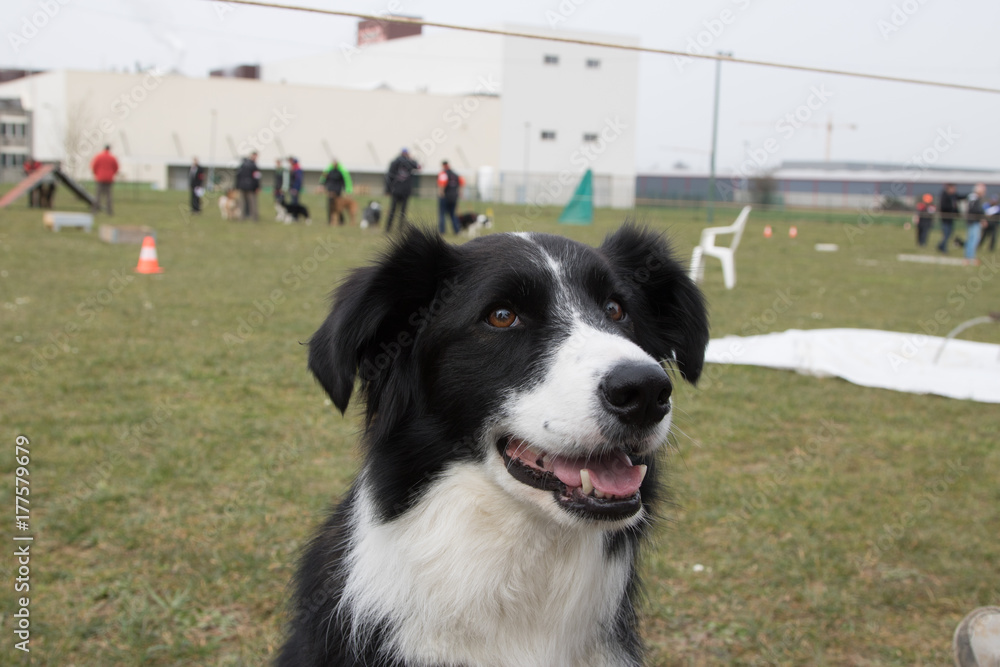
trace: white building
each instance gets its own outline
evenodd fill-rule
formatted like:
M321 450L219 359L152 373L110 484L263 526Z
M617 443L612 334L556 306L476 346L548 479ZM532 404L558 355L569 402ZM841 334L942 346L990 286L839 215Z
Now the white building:
M587 167L594 171L595 204L630 208L634 202L638 52L527 38L446 30L357 46L345 45L325 56L299 58L262 65L261 78L265 81L463 96L494 94L500 96L499 159L494 167L497 173L495 187L503 201L566 201ZM638 46L638 39L613 34L548 32L549 36ZM456 126L476 116L476 97L470 97L455 107L445 123ZM414 143L428 162L444 153L427 141ZM503 26L510 32L545 34L537 28Z
M380 176L401 148L431 135L442 140L436 145L441 152L465 157L454 162L457 169L470 173L481 165L498 165L499 145L495 129L500 123L499 100L489 97L478 99L479 111L460 128L441 138L437 133L457 97L264 83L256 80L216 78L198 79L154 73L127 74L53 70L0 85L0 97L20 98L25 107L33 110L34 153L39 160L61 160L74 176L88 178L90 158L108 143L121 161L123 179L150 182L159 187L186 188L186 169L194 155L205 165L234 168L242 157L257 149L259 166L268 170L278 158L295 155L314 176L335 156L364 183L366 172L380 184ZM407 122L398 122L398 110L406 109Z
M596 206L632 207L635 187L635 135L638 57L633 52L529 39L447 31L340 49L330 54L262 66L262 80L182 77L151 72L135 74L63 70L51 71L0 84L0 98L17 98L32 115L33 149L37 160L61 160L72 174L87 179L91 157L108 143L119 158L124 179L151 183L156 187L186 188L186 169L194 155L205 165L231 169L253 149L259 150L258 165L268 170L278 157L297 156L311 181L336 155L365 191L380 190L382 174L402 147L408 147L423 167L422 194L433 194L433 179L443 157L467 180L467 196L511 202L564 203L588 167L594 172ZM616 36L574 35L604 41L636 43Z

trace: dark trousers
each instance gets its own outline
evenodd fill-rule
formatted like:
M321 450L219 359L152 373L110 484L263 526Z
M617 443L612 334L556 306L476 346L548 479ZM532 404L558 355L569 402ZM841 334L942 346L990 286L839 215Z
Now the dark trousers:
M196 193L194 189L190 190L190 202L191 212L196 213L201 212L201 199Z
M249 191L241 190L243 219L251 219L256 222L258 221L257 196L257 191Z
M108 215L113 215L112 202L112 187L113 183L109 182L105 183L99 182L97 184L97 196L95 206L95 211L100 211L102 199L106 205L106 211Z
M932 226L932 219L928 218L919 218L917 225L917 240L918 246L923 247L927 245L928 240Z
M440 234L444 235L446 230L446 217L450 217L452 224L453 230L456 235L460 233L461 227L456 212L457 200L450 200L444 197L439 197L439 216L438 225Z
M386 225L386 233L390 232L393 220L398 206L400 211L400 229L404 227L407 221L406 216L406 209L408 200L410 195L392 194L392 201Z
M996 248L997 230L999 224L1000 226L1000 221L993 220L988 222L986 227L983 231L982 236L979 242L979 248L982 248L988 236L990 239L989 251L994 252Z
M942 237L941 243L936 248L941 252L947 252L948 246L948 241L949 241L953 231L953 220L943 218L941 219Z

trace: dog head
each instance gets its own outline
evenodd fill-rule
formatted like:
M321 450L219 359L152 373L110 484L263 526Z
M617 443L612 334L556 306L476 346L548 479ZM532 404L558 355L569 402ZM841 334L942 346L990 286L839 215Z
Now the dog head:
M671 380L661 364L666 362L693 384L701 372L709 332L703 298L658 234L626 224L596 249L558 236L539 234L497 234L454 247L436 235L411 230L374 264L354 271L336 292L334 309L310 341L310 367L339 410L346 410L358 376L367 407L365 479L379 488L375 496L385 520L407 510L424 489L456 462L479 462L498 493L506 493L563 523L622 527L640 521L655 494L655 452L669 432Z

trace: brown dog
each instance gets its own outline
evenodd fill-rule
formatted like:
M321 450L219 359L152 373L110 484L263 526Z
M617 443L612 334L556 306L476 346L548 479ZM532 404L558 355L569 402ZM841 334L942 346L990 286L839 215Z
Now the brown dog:
M358 212L358 206L356 201L345 195L341 195L335 199L331 212L331 218L327 224L334 224L335 218L340 224L340 218L342 213L346 212L349 217L351 225L354 225Z

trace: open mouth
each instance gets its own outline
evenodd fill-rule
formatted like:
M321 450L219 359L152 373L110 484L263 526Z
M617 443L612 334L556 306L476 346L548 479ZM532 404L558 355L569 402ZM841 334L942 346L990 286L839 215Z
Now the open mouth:
M647 471L647 465L635 465L626 452L618 450L586 457L572 458L548 454L534 447L526 441L512 436L504 436L497 444L509 474L522 483L538 489L552 491L556 500L564 509L591 519L618 520L634 515L642 507L640 487Z

